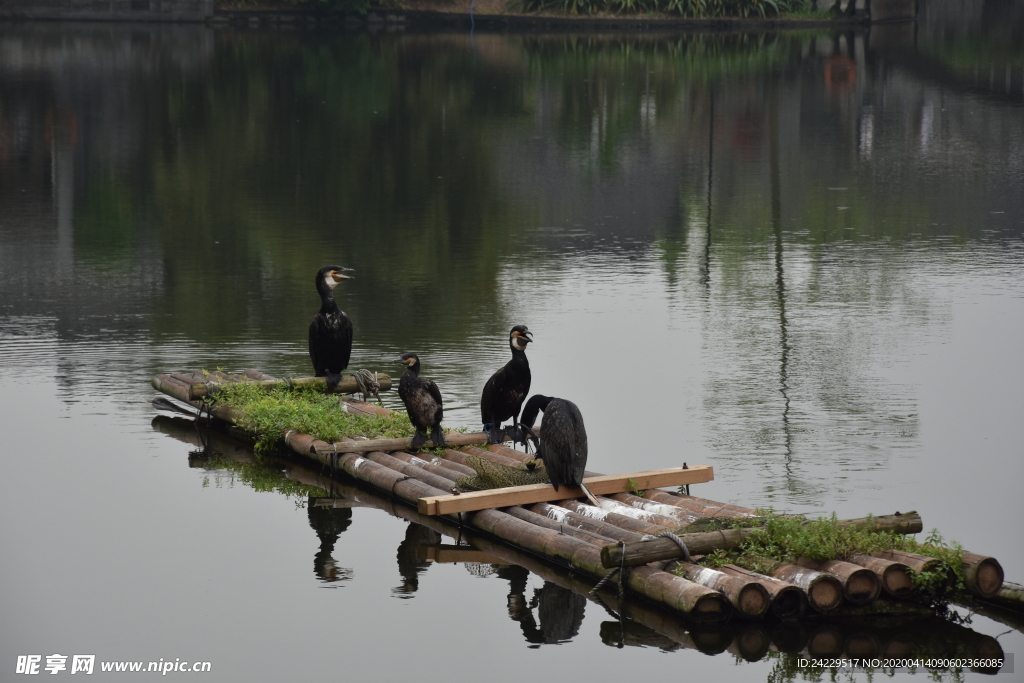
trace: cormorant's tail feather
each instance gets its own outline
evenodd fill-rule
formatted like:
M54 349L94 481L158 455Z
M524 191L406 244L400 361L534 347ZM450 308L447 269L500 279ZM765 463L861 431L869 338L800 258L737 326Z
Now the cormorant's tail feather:
M339 385L341 381L341 374L328 371L325 375L325 379L328 391L328 392L332 392Z
M587 498L588 498L592 505L600 507L600 503L591 491L581 482L580 487L584 492Z
M430 436L430 438L435 447L446 447L446 442L443 431L439 425L433 427Z

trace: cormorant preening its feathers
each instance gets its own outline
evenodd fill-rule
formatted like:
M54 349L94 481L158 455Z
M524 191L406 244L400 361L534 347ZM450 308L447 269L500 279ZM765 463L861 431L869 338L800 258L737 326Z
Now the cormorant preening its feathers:
M529 365L525 352L528 343L532 342L531 334L525 325L517 325L510 330L509 343L513 358L490 377L484 387L481 399L481 414L484 430L488 433L488 443L499 443L504 440L504 433L500 423L511 417L513 422L510 432L513 441L525 441L525 437L518 428L517 417L530 388L531 376Z
M333 289L343 280L353 278L343 273L352 269L334 265L327 265L317 272L315 284L321 299L321 307L309 326L309 352L316 377L325 377L330 391L340 382L340 373L348 367L352 347L353 329L351 321L338 307L333 298Z
M539 457L543 461L550 480L556 491L562 486L582 488L590 501L595 505L600 505L593 494L582 484L588 455L587 436L582 416L577 406L568 400L540 395L535 395L530 398L522 412L521 427L532 434L532 428L539 412L544 412L540 429L541 437L532 436Z
M443 416L442 396L437 386L432 380L419 377L420 363L416 353L407 353L392 362L406 365L406 369L400 380L398 392L406 408L409 417L416 430L412 443L412 448L420 448L427 440L426 432L430 430L430 438L434 445L440 447L447 446L440 424Z

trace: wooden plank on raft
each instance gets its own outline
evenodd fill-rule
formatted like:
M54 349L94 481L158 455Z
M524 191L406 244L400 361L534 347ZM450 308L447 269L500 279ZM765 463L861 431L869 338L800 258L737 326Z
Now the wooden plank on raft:
M583 497L585 495L581 489L563 487L556 491L551 484L530 485L478 491L452 495L423 497L418 501L418 509L421 514L434 515L476 511L491 508L498 508L516 505L524 505ZM684 469L679 467L611 475L604 475L585 478L584 483L595 496L634 490L708 482L713 480L713 467L706 465L695 465Z

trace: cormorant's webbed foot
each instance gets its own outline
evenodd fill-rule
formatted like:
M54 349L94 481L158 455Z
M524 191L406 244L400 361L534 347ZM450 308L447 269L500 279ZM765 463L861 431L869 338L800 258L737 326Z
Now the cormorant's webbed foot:
M500 425L496 425L492 423L487 423L483 425L483 430L487 435L488 439L487 444L494 444L501 443L504 439L504 432L501 430Z
M411 448L416 449L420 448L426 443L427 439L427 435L423 432L418 429L412 439Z
M325 375L325 379L327 387L328 393L333 392L341 382L341 374L328 371Z
M438 426L434 426L432 430L430 436L431 440L435 447L446 447L446 441L442 429Z

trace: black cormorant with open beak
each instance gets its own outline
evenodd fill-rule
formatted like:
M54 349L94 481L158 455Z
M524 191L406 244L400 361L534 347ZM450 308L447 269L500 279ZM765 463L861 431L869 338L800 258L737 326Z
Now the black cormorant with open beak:
M416 430L412 443L412 448L420 448L427 440L426 431L430 431L430 439L436 447L446 447L446 441L440 426L443 416L442 396L437 386L432 380L419 377L420 363L417 354L407 353L392 362L403 364L406 368L399 382L398 393L406 408L409 417Z
M583 483L588 453L587 436L582 416L576 404L567 400L538 394L531 397L522 412L521 423L524 432L529 432L536 448L538 458L542 459L550 480L556 491L562 486L582 489L593 505L599 506L597 499ZM540 430L540 439L533 433L532 428L540 411L544 412Z
M329 389L333 389L340 382L341 372L348 367L352 347L353 331L352 323L345 313L339 309L333 297L333 290L342 281L353 277L344 273L353 269L328 264L317 272L315 284L321 299L321 307L309 326L309 352L316 377L325 377Z
M517 325L510 330L509 345L513 358L490 377L484 387L481 399L481 414L484 430L488 435L488 443L499 443L504 440L505 433L501 427L501 423L508 418L512 418L512 426L508 432L514 441L521 441L525 444L525 435L518 429L518 415L531 385L531 372L525 352L528 343L532 342L532 334L525 325Z

